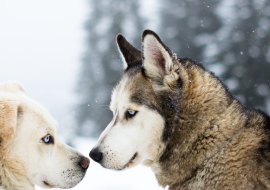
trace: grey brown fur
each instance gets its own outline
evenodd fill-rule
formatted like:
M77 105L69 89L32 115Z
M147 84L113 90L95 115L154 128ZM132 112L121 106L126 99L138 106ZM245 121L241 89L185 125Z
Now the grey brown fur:
M165 147L160 157L155 165L159 166L155 171L158 182L162 187L169 186L169 190L205 189L270 189L270 165L269 142L270 118L264 113L255 109L247 110L243 107L239 101L234 98L223 83L212 73L208 71L200 65L188 59L179 59L175 58L154 32L147 30L143 33L143 40L146 35L153 35L170 55L175 67L170 68L170 73L164 73L164 75L169 75L174 74L175 78L169 82L162 77L155 77L144 68L144 55L142 55L142 61L130 60L130 54L127 62L135 64L129 64L124 74L132 77L133 82L131 99L134 103L145 105L161 114L166 122L162 136ZM134 48L133 46L118 42L121 51L128 46L128 52ZM163 67L165 57L159 57L159 61ZM138 52L136 49L134 57L138 57Z

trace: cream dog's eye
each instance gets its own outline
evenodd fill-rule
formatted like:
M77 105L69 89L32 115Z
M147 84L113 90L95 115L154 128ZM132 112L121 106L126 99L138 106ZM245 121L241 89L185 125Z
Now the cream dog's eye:
M53 142L53 137L51 136L47 136L42 139L46 144L54 143Z

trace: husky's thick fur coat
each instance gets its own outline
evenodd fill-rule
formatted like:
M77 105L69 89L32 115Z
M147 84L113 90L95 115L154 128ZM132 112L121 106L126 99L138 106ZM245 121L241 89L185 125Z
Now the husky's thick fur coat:
M169 190L222 189L270 189L270 118L264 113L256 109L246 110L231 94L223 83L212 73L206 70L203 66L188 59L178 59L153 31L145 30L142 39L142 53L128 43L123 36L118 35L117 41L125 66L124 75L112 94L111 109L114 114L113 120L104 131L94 149L90 152L90 156L104 167L119 170L142 163L151 167L155 174L161 187L169 186Z

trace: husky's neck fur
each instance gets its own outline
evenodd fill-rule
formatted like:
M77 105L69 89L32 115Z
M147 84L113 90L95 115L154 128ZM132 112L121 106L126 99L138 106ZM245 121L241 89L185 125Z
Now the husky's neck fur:
M178 65L180 73L181 83L181 87L173 89L170 91L161 91L157 94L160 100L163 115L165 119L166 123L163 135L163 140L166 147L158 162L153 164L152 168L154 171L159 182L163 187L177 183L183 184L195 176L198 169L204 167L205 163L214 155L220 152L225 145L228 137L230 138L240 130L247 120L243 107L230 93L218 78L214 74L207 71L201 66L187 59L180 59ZM227 115L236 115L235 119Z
M33 190L35 189L34 185L31 184L29 180L25 175L25 171L21 163L17 160L13 158L11 158L7 155L8 153L3 144L3 142L0 142L0 153L1 151L0 160L0 190L23 190L21 189Z

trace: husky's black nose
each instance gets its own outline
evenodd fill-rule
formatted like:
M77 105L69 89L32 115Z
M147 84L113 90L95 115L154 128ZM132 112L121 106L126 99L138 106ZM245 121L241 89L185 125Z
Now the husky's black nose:
M101 153L98 149L99 148L94 148L96 149L92 149L89 154L90 157L95 161L99 163L102 161L103 157L102 151Z

